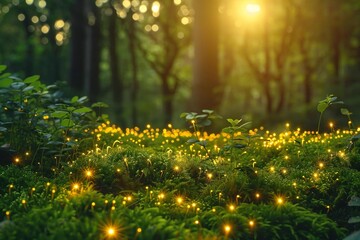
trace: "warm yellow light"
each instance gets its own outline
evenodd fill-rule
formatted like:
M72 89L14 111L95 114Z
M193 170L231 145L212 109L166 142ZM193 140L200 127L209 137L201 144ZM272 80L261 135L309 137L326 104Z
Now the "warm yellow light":
M258 193L255 194L256 198L260 198L260 194Z
M160 14L160 3L158 1L154 1L151 8L152 12L152 14L154 17L158 17Z
M174 171L179 171L180 170L179 166L175 166L174 169Z
M139 8L139 10L141 13L145 13L147 10L147 6L143 4L143 6L142 4Z
M137 232L140 233L142 232L142 229L141 228L137 228Z
M55 29L59 30L60 29L64 27L65 25L65 24L64 20L60 19L56 21L54 25Z
M319 164L320 169L321 168L325 167L324 166L324 165L321 161Z
M251 13L249 14L254 14L259 13L261 9L260 7L261 6L255 3L250 3L248 4L247 4L245 8L246 12Z
M235 206L233 205L229 205L229 209L230 211L234 211L235 210Z
M19 163L20 162L20 158L16 157L14 161L16 162L14 163Z
M227 224L225 225L224 226L224 230L227 235L231 230L231 226Z
M114 237L116 234L116 229L113 227L111 226L106 229L106 234L110 237Z
M177 197L176 200L178 204L181 204L183 202L183 198L181 197Z
M181 4L181 0L174 0L174 4L177 5Z
M249 226L252 227L255 225L255 222L252 220L249 221Z
M160 193L158 196L159 199L164 199L165 197L164 193Z
M73 190L78 190L80 187L81 186L77 183L74 183L72 187Z
M208 173L207 176L209 179L212 179L213 175L212 173Z
M281 197L277 197L276 201L278 205L279 204L280 205L284 203L284 199Z
M25 19L25 15L21 13L22 14L18 14L18 20L20 21L24 21Z
M38 2L38 6L41 8L45 8L46 6L46 1L45 0L41 0Z

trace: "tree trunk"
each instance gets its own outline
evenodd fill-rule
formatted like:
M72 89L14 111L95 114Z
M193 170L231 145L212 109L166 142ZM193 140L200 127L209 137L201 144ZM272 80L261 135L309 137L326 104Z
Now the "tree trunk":
M85 56L85 49L84 45L85 39L85 35L86 17L84 11L84 6L85 0L78 0L73 2L74 3L71 9L71 36L70 41L71 45L70 62L70 70L69 85L75 90L79 92L83 91L84 84Z
M113 13L109 19L109 26L108 30L109 36L109 55L111 76L112 94L114 105L114 109L115 119L118 120L120 125L124 125L122 120L123 110L123 82L120 76L120 63L118 55L117 34L117 21L118 19L115 11L113 8Z
M137 42L135 23L132 19L129 19L129 28L128 32L129 40L129 47L132 70L132 86L130 95L131 103L131 111L132 123L135 127L138 123L137 108L137 101L139 88L138 73L138 68L136 50L136 40Z
M199 111L202 109L217 109L221 103L222 93L221 85L219 77L218 62L218 53L219 17L218 8L219 4L219 0L208 0L205 5L203 1L194 1L195 18L194 27L194 51L195 56L194 69L194 80L192 88L192 100L191 104L194 111Z
M99 70L100 56L100 40L101 36L100 27L100 17L99 10L96 6L92 1L88 2L88 0L86 6L86 10L88 17L88 24L86 30L86 39L85 43L86 47L85 70L85 93L89 98L90 102L96 102L100 87L99 79L99 75L100 69Z

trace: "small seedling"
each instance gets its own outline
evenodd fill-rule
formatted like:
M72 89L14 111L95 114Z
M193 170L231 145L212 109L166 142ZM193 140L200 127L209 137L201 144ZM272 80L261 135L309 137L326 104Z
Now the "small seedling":
M319 101L318 105L317 106L317 111L320 112L320 115L318 123L317 132L319 135L320 131L320 126L323 114L328 107L335 104L343 104L343 102L341 101L337 101L337 97L331 94L330 94L323 100Z

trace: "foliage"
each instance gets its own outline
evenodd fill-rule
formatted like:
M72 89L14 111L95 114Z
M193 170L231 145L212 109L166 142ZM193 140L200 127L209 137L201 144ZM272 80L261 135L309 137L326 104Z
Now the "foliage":
M323 100L319 101L318 105L317 106L317 111L320 112L320 116L318 122L317 132L320 133L320 127L321 121L323 114L327 108L331 106L331 105L338 104L343 104L343 102L341 101L336 101L337 99L337 97L331 94L330 94ZM342 113L345 113L344 109L343 111L342 109Z
M91 133L100 123L106 121L106 115L97 115L93 108L97 108L105 106L98 103L94 104L92 109L84 105L88 101L87 97L74 97L70 99L63 98L62 93L57 85L46 85L40 82L40 77L37 75L29 77L23 80L13 76L9 73L4 72L6 67L1 65L0 72L0 103L0 114L1 118L0 127L0 143L16 153L19 164L30 164L47 170L51 167L59 167L61 161L65 160L72 156L75 152L93 146L93 136ZM52 160L44 162L45 157Z
M0 239L117 239L334 239L341 239L354 228L348 221L353 210L348 207L349 198L360 195L359 146L353 145L351 151L346 151L349 140L356 141L360 129L339 130L321 134L287 128L282 132L271 132L262 128L248 129L249 122L243 124L237 119L227 119L230 124L220 133L208 133L203 128L213 119L218 117L213 111L205 110L203 114L185 113L183 117L191 122L195 132L171 128L159 129L148 126L143 130L137 127L122 129L108 122L98 123L98 116L77 97L67 100L57 97L43 85L33 92L23 90L39 80L36 76L24 81L12 78L0 82L6 84L0 89L16 107L23 105L24 114L20 114L9 102L1 113L9 124L3 124L2 139L16 143L21 147L21 139L14 141L8 130L10 125L15 132L20 123L29 125L36 132L28 143L36 147L47 142L41 137L49 135L60 142L66 137L78 136L78 144L84 143L83 139L91 138L91 144L78 145L76 152L53 149L54 153L42 154L44 163L53 160L54 154L64 153L61 169L55 175L50 168L34 168L32 161L25 161L20 165L16 163L0 167L0 210L4 219L0 224ZM192 143L195 134L196 139L206 141L206 147ZM25 96L34 106L23 102L19 96ZM28 123L30 116L35 125ZM99 103L92 107L103 107ZM18 90L15 86L22 85Z

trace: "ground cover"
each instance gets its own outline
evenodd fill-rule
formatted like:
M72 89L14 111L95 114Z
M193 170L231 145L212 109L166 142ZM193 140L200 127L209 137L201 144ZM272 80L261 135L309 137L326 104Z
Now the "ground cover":
M86 107L86 98L63 99L56 86L44 86L36 76L21 80L3 74L0 78L1 102L0 138L2 143L0 174L0 208L2 219L0 225L0 239L342 239L359 228L359 212L360 172L360 148L358 141L360 129L350 124L348 129L337 129L332 124L326 133L313 132L294 127L289 123L274 132L262 127L253 127L236 119L227 119L229 126L217 133L207 132L202 128L218 117L213 111L206 110L201 113L185 113L180 116L189 122L189 129L176 129L170 124L164 129L154 128L150 125L142 129L136 127L122 129L111 123L99 110L107 105L100 102ZM320 105L321 115L334 99L330 97Z

